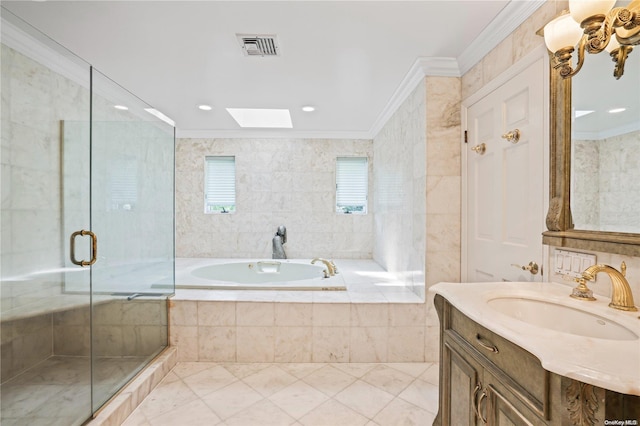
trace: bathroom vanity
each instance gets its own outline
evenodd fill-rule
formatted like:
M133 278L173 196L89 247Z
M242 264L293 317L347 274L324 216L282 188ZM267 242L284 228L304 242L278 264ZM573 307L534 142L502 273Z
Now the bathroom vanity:
M435 425L598 425L607 424L636 425L640 423L640 320L637 313L609 312L605 301L583 302L569 299L570 287L550 283L439 283L429 291L435 293L435 305L440 321L440 402Z

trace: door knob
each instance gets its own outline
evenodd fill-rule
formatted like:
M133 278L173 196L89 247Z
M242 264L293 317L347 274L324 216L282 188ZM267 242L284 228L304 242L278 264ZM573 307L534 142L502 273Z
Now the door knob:
M475 146L470 149L480 155L482 155L485 153L486 149L486 145L485 143L481 143L481 144Z
M539 267L537 263L533 261L529 262L529 264L524 266L516 264L512 264L510 265L520 269L529 271L532 275L536 275L539 271Z
M516 130L510 131L502 135L501 137L512 143L518 143L521 134L520 133L519 129L514 129Z

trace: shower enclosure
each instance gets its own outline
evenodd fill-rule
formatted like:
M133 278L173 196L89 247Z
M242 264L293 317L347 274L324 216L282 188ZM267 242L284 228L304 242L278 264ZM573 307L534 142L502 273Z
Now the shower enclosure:
M168 344L167 297L174 292L174 126L156 117L154 109L2 7L1 82L1 267L0 271L1 321L1 381L0 422L4 425L80 425L88 419Z

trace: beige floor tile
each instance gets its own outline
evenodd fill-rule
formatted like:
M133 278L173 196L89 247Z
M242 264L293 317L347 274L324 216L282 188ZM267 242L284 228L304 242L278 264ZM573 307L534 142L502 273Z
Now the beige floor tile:
M365 382L358 380L336 395L334 398L340 402L368 418L371 419L389 403L394 397L393 395L377 388Z
M167 377L169 381L164 381L147 396L140 405L139 408L148 419L154 417L182 406L199 398L182 380L173 380L171 376L176 377L172 372Z
M236 377L240 379L252 375L267 368L272 364L264 363L221 363L220 365L230 372Z
M213 392L201 398L218 416L224 420L250 407L250 406L263 399L261 395L243 382L238 381L226 387Z
M353 426L359 426L364 425L369 421L367 418L342 404L332 399L322 404L301 418L300 423L305 426L326 426L330 425Z
M190 388L200 397L204 396L239 380L226 369L218 365L212 367L191 375L183 379L183 382Z
M327 364L324 363L283 363L277 365L285 371L299 379L301 379L322 368Z
M258 372L244 378L243 381L245 383L265 397L269 396L283 389L287 386L299 380L294 376L288 373L276 365L270 365L270 366Z
M291 425L297 421L287 414L280 408L270 401L265 399L257 403L226 420L224 424L227 426L284 426Z
M396 398L390 403L379 413L373 419L379 426L396 426L400 425L407 426L420 426L431 425L435 419L435 415L430 412L398 398Z
M200 398L156 417L149 419L150 426L174 426L178 425L199 426L211 426L219 424L221 420Z
M326 365L326 366L314 372L301 380L329 396L333 396L357 380L355 377L331 365Z
M438 365L429 363L282 363L202 363L180 362L125 422L123 426L269 426L370 426L431 425L437 411L438 398L437 379Z
M362 380L370 384L395 396L397 396L415 380L412 376L409 375L385 365L379 365L374 368L363 376L361 380Z
M413 362L408 362L406 363L386 363L385 365L410 375L415 378L418 378L432 367L433 363Z
M361 378L365 374L373 368L380 364L372 363L332 363L331 365L357 378Z
M438 386L419 380L416 380L403 391L399 396L399 398L409 402L433 413L437 413L438 401Z
M211 362L180 362L173 368L172 372L179 377L183 379L189 376L202 371L218 365L217 363Z
M438 386L439 384L439 364L432 364L419 378L424 381L432 384Z
M314 409L324 402L328 400L328 396L305 383L301 381L297 381L269 397L269 399L277 405L288 414L297 419Z

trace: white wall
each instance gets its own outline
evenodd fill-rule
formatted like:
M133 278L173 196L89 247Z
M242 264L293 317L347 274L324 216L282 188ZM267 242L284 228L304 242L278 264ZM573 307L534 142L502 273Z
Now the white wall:
M337 156L365 156L369 158L369 209L371 209L373 154L372 140L326 139L178 139L176 150L176 257L255 258L272 258L272 238L280 224L287 227L288 240L284 247L289 258L371 258L373 249L373 215L339 214L335 213L335 162ZM204 171L205 157L210 155L234 155L236 163L236 212L231 214L204 214Z

